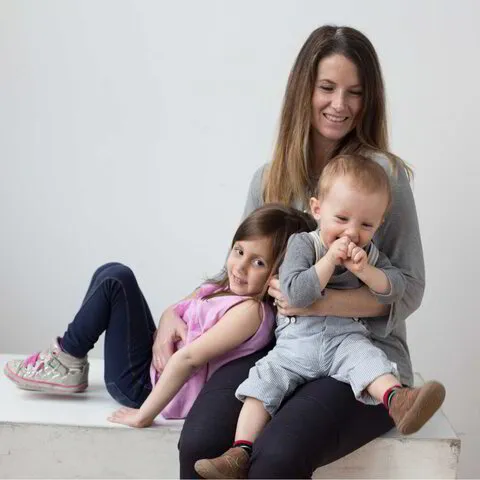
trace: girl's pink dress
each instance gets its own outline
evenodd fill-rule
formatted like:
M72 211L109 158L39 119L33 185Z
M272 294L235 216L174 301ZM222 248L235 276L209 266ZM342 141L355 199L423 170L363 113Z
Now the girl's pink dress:
M210 378L215 371L225 364L233 360L250 354L261 349L269 343L273 336L274 316L272 308L262 301L263 314L261 324L254 335L236 348L216 358L198 370L194 373L162 412L162 417L173 419L185 418L206 381ZM180 302L174 308L176 312L184 321L187 325L186 345L190 343L216 324L230 308L249 298L235 295L224 295L206 299L201 298L218 290L218 286L210 284L203 284L199 289L195 297ZM158 380L159 375L151 364L150 375L153 387ZM176 344L178 349L183 346L183 341Z

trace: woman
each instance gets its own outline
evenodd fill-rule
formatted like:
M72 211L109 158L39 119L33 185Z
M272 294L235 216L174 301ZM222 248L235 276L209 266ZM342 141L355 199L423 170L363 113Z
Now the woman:
M390 174L393 189L393 205L383 225L374 236L376 244L404 274L407 280L406 294L394 305L385 305L365 287L355 290L332 290L323 298L306 309L293 309L285 302L276 279L271 281L269 290L282 314L299 316L388 317L387 328L374 332L372 339L397 365L403 385L411 385L413 378L406 338L405 320L421 304L424 288L424 269L422 249L415 206L409 182L410 170L403 162L388 151L387 131L383 82L378 58L370 41L360 31L347 27L322 26L313 32L302 47L293 67L287 84L278 137L272 162L255 172L248 195L244 215L264 203L275 201L305 209L323 167L337 154L362 153L379 162ZM351 452L391 429L394 424L383 406L367 406L357 401L347 385L325 376L298 389L284 404L255 443L249 478L311 478L314 470ZM180 450L181 478L195 478L194 464L197 459L218 456L231 445L241 403L235 399L234 392L257 360L267 353L268 349L229 363L213 375L198 398L185 422L179 445ZM153 353L162 363L167 358L178 335L179 324L173 316L166 314L162 319Z

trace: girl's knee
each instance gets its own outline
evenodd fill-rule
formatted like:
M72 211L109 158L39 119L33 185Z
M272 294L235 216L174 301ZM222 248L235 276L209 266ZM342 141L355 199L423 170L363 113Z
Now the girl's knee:
M115 400L122 405L131 408L140 408L141 404L138 402L131 399L118 387L116 383L112 382L106 382L105 386L107 390L114 400Z
M94 274L94 278L102 277L103 278L112 278L121 281L127 281L135 278L132 270L127 266L117 262L110 262L99 267Z

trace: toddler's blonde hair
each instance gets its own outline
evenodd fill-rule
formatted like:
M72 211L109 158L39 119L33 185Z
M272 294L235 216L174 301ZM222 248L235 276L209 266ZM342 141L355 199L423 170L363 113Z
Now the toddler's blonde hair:
M351 181L354 187L364 192L369 193L384 192L387 196L388 201L386 211L388 211L392 201L392 195L389 177L383 167L379 165L376 161L359 154L354 154L350 155L339 155L328 162L324 168L318 182L315 195L321 201L329 192L335 180L341 177L348 177Z

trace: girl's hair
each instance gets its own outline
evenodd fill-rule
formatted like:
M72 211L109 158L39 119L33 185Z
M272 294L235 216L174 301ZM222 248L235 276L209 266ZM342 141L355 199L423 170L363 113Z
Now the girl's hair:
M311 231L317 229L317 224L312 216L291 207L273 203L262 206L255 210L248 216L244 219L236 231L232 241L231 248L239 241L255 239L261 237L267 237L271 239L272 257L273 261L270 273L270 277L276 274L280 265L283 260L288 240L293 233ZM219 288L215 293L204 298L208 298L222 293L229 285L228 274L225 267L219 277L207 280L207 282L218 286ZM268 281L263 290L256 298L260 301L265 299L268 287Z
M379 152L387 156L391 164L392 170L395 174L399 165L404 168L410 179L412 175L411 169L399 158L389 152L384 85L379 61L373 46L366 36L354 28L343 26L339 27L327 25L313 31L302 47L291 70L285 92L278 134L273 156L264 189L264 202L279 202L283 204L290 204L296 200L301 200L306 206L309 197L314 190L317 180L314 169L315 163L311 141L312 101L319 62L326 57L336 54L343 55L356 65L362 88L362 106L355 128L340 141L325 163L339 154L343 154Z
M341 177L347 177L351 180L354 187L367 193L373 193L382 192L387 195L387 204L386 211L389 209L392 199L391 187L389 178L384 168L375 161L360 154L354 155L339 155L331 160L324 168L319 179L315 195L321 200L328 194L335 180Z

